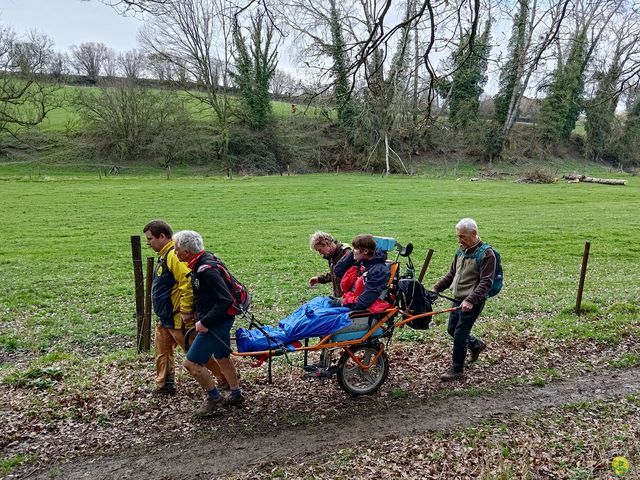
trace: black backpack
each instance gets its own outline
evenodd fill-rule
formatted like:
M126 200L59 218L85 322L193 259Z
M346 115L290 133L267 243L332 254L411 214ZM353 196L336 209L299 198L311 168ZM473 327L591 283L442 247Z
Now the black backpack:
M398 282L398 292L400 296L400 303L401 309L411 315L418 315L424 313L432 312L432 305L428 293L422 284L416 278L401 278ZM428 316L411 321L408 324L411 328L423 330L428 329L432 316Z

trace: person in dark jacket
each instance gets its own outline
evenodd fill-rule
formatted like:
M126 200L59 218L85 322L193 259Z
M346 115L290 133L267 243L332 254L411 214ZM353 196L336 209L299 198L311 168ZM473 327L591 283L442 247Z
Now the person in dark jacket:
M152 286L152 304L159 321L156 326L154 345L156 362L156 394L175 394L175 351L177 345L184 349L184 335L187 329L192 328L194 320L192 310L193 296L191 282L188 277L190 270L186 264L178 259L175 253L171 226L163 220L154 220L144 225L143 232L147 240L147 245L158 253L158 261L154 270ZM221 388L228 388L228 384L222 374L216 361L212 357L205 366L215 375Z
M475 322L483 310L487 294L492 286L496 264L496 257L493 251L489 248L485 251L478 270L475 252L483 243L478 234L478 228L476 222L470 218L463 218L456 226L456 233L460 247L456 253L448 273L437 282L432 289L436 294L450 287L454 298L453 306L460 308L450 313L448 325L448 332L453 339L453 345L452 366L441 376L441 380L446 381L464 378L465 359L468 350L472 353L468 363L475 362L482 351L486 348L486 344L471 334L471 330Z
M244 400L239 385L236 369L231 359L230 332L235 318L232 310L233 300L232 293L213 253L205 251L202 238L197 232L185 230L177 233L173 236L176 254L180 260L186 261L191 270L191 276L194 298L194 307L197 320L194 327L198 333L187 354L184 365L207 393L207 397L196 412L197 416L207 416L217 412L222 405L240 405ZM229 384L231 392L229 397L224 399L216 386L214 378L205 366L212 356L216 359L224 376Z
M329 271L320 275L309 278L309 286L314 287L318 284L323 284L332 283L333 289L333 296L338 297L342 296L342 291L340 285L341 276L337 276L334 271L337 262L350 252L350 247L341 243L330 234L322 231L317 231L310 236L310 248L315 251L327 261L329 266Z
M354 237L351 243L353 250L343 257L335 266L335 276L342 277L352 266L363 267L358 269L358 274L364 276L364 290L353 303L347 303L339 302L342 306L350 308L352 310L364 310L369 309L380 296L387 285L389 279L390 273L389 267L386 263L387 254L384 251L376 247L375 239L370 235L364 234Z

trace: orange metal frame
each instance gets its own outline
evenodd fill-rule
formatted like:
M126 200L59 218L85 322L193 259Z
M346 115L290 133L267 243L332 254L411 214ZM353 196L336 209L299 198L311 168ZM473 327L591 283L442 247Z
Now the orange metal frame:
M359 345L365 342L375 333L378 328L388 329L385 324L389 319L400 313L404 318L393 325L393 329L401 327L414 320L450 312L456 310L454 307L412 316L396 307L385 311L383 316L370 328L364 336L356 339L337 342L330 342L333 333L324 337L316 344L305 347L299 347L286 353L291 353L303 351L316 351L335 348L343 348L358 365L365 370L371 367L382 353L385 348L381 348L378 353L369 365L364 365L352 352L350 347ZM278 349L259 351L249 352L232 352L232 355L240 357L267 355L275 356L282 352Z

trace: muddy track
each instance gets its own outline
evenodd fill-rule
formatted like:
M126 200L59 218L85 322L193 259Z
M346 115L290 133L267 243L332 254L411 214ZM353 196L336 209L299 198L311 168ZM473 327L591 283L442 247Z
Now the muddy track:
M145 450L134 450L111 456L84 457L63 465L51 465L47 469L32 473L28 478L45 479L57 478L70 479L163 479L167 480L207 478L245 470L267 461L283 462L289 459L312 459L346 446L369 440L416 435L427 431L442 430L469 426L483 419L500 418L515 414L532 414L548 407L581 401L589 401L640 393L640 368L633 368L553 382L543 387L523 386L504 391L494 396L454 397L442 399L423 400L411 399L394 401L394 408L372 414L368 411L323 424L277 430L267 434L237 435L215 440L206 437L177 440L165 447L149 445ZM218 448L219 442L226 444L224 449Z

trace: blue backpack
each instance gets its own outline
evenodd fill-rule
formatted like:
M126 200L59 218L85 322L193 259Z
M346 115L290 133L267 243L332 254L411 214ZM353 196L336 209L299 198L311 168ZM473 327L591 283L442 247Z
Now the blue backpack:
M496 259L496 263L493 281L491 288L486 295L486 298L492 297L498 294L502 290L503 284L503 271L500 253L488 243L483 243L472 255L476 260L478 271L480 271L482 258L486 250L490 249L494 252ZM461 249L459 249L456 255L464 255Z

